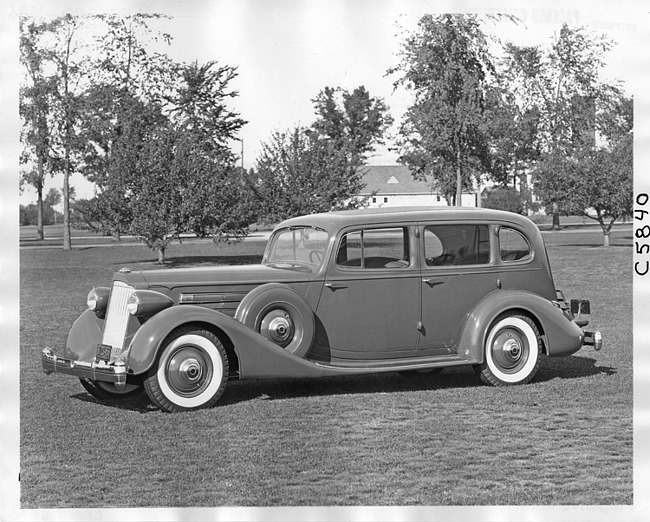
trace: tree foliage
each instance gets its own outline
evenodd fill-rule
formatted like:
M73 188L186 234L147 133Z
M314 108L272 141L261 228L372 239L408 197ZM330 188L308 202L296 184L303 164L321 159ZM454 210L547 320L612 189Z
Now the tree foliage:
M22 102L27 150L32 158L42 156L41 164L53 172L64 172L64 221L69 214L69 176L72 170L82 172L96 187L96 196L75 206L76 221L116 237L123 233L132 233L158 252L161 261L168 243L187 231L220 239L242 235L251 219L250 205L240 173L234 167L235 157L227 146L246 122L227 105L239 94L229 86L237 75L236 68L212 63L177 64L167 56L150 50L155 42L171 42L170 36L150 28L160 15L137 14L132 16L63 17L40 25L27 19L22 26L23 63L34 79L23 90ZM43 177L38 169L26 170L25 179L38 183ZM77 30L84 23L86 48L82 49L75 40ZM47 149L50 156L40 152Z
M340 88L325 87L313 101L317 118L311 128L321 136L329 139L332 144L345 152L351 165L358 167L362 165L376 146L382 143L384 134L393 121L388 111L388 107L382 99L371 96L364 86L359 86L351 92Z
M355 197L362 189L363 165L376 146L382 142L384 133L392 122L387 106L382 99L374 97L361 85L351 92L344 89L325 87L313 100L316 118L310 129L298 126L284 132L275 132L267 143L263 144L262 152L256 162L256 174L248 180L256 195L260 219L274 221L303 214L358 207L359 202Z
M633 200L633 121L630 109L632 103L631 99L621 98L618 103L612 104L600 120L604 123L603 133L611 138L607 144L599 147L586 146L575 150L572 156L559 153L546 155L536 169L536 190L550 199L561 201L563 211L568 214L583 215L599 222L603 232L605 246L609 245L609 237L613 224L617 220L631 215Z
M410 167L416 177L423 179L431 177L450 202L460 202L461 190L472 186L472 177L490 168L487 140L482 130L485 107L485 93L489 76L494 69L486 38L480 27L479 19L474 15L446 14L438 16L426 15L419 20L418 29L403 42L400 63L388 70L388 74L401 74L394 87L403 86L414 92L414 102L408 109L400 129L402 153L399 160Z
M561 190L564 181L555 178L561 175L560 168L568 168L579 158L584 159L586 149L594 149L596 132L604 128L599 115L616 99L620 97L619 87L601 81L599 74L605 63L604 56L612 46L612 42L604 36L593 35L585 27L573 28L564 23L552 44L546 49L541 46L518 46L507 43L504 73L511 90L526 108L535 108L539 116L538 125L538 138L542 156L540 164L536 170L538 181L535 186L539 195L553 211L555 228L559 228L559 214L568 212L573 205L572 196ZM541 176L551 176L545 181Z
M274 133L269 142L263 144L262 151L256 162L256 170L253 186L259 206L258 212L261 218L273 222L299 215L352 207L356 205L356 200L350 200L351 196L358 193L362 187L362 177L359 169L352 165L345 151L336 146L335 142L325 139L320 139L318 135L302 127L296 127L290 131Z

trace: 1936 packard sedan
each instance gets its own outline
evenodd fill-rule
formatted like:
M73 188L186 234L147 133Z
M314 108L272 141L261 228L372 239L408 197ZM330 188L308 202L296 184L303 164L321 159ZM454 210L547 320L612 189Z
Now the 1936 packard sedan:
M409 374L433 372L448 366L471 365L484 383L497 386L529 383L537 373L542 355L553 357L570 355L585 345L601 348L601 333L583 330L589 321L590 303L586 300L566 300L555 287L544 244L538 228L526 217L499 211L453 207L437 209L372 209L315 214L290 219L274 227L260 265L133 271L124 268L115 274L111 287L96 287L87 296L88 309L73 324L61 356L48 347L42 352L43 371L77 375L85 389L99 399L117 399L145 391L154 405L171 412L215 406L229 379L300 378L387 372Z

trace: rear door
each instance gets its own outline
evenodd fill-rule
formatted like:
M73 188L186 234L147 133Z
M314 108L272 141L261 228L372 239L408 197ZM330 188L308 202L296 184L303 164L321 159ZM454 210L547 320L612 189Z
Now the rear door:
M478 223L430 223L422 226L420 231L423 246L421 276L422 306L419 342L419 352L423 355L443 355L456 353L456 346L463 325L473 307L487 294L497 289L497 275L493 260L493 252L490 225Z
M417 328L420 302L420 273L414 261L414 227L405 225L396 227L378 227L349 230L340 237L335 256L331 263L316 313L320 326L316 341L321 352L327 351L334 357L348 359L381 359L411 355L416 351L418 336Z

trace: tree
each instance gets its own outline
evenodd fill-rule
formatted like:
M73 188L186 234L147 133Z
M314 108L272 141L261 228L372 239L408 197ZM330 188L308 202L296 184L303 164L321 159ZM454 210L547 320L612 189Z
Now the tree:
M180 72L181 82L169 97L169 117L156 123L141 141L133 171L128 179L127 190L131 215L130 231L149 247L158 251L159 262L164 262L165 251L173 239L180 239L182 233L192 232L201 237L211 236L217 241L226 240L243 235L254 217L245 185L235 164L237 159L227 146L228 141L235 138L237 133L246 122L235 112L228 109L225 100L238 94L229 90L229 84L236 76L236 69L211 62L204 65L192 64L183 66Z
M80 92L85 86L87 60L76 40L78 30L82 24L82 19L68 14L48 22L37 23L27 18L21 19L21 59L28 72L28 78L22 89L21 112L24 124L25 150L23 156L28 161L35 158L37 166L35 170L27 170L24 179L28 182L34 184L39 192L39 206L41 201L45 172L63 174L63 248L68 251L71 247L69 209L71 190L69 178L77 163L78 144L76 129L79 119L79 106Z
M351 164L346 152L336 146L334 142L326 139L319 139L318 135L303 127L296 127L290 131L274 133L270 141L262 145L262 151L256 163L256 177L252 187L256 195L259 217L273 222L305 214L330 211L336 209L351 208L356 205L356 200L351 200L351 196L359 193L363 185L361 171Z
M169 44L171 40L169 35L152 30L148 23L160 19L160 15L135 14L131 16L101 15L94 17L104 31L99 34L91 78L92 83L84 94L83 116L80 130L84 143L84 162L81 166L81 173L96 185L98 193L95 203L93 224L102 232L112 235L119 240L122 232L128 230L131 219L128 192L128 178L135 169L138 158L138 151L150 130L163 121L162 106L164 99L177 82L179 67L163 55L149 53L146 48L153 42L161 40Z
M393 121L388 112L388 108L382 99L371 96L364 86L359 86L351 93L344 89L327 87L321 91L313 101L317 118L311 128L320 135L331 140L332 144L345 152L351 165L360 167L377 145L383 143L383 135Z
M356 208L360 202L354 197L363 187L363 165L376 146L381 143L385 132L392 122L387 106L382 99L373 97L362 85L350 92L340 88L324 87L313 100L316 118L310 128L297 126L284 132L275 132L267 143L263 145L262 152L257 160L255 176L249 178L249 183L256 195L259 219L276 221L304 214L347 208Z
M430 175L445 194L448 200L460 205L462 190L471 186L471 176L490 168L487 143L481 129L485 107L485 91L489 75L494 69L486 38L482 31L477 16L468 15L446 14L438 16L426 15L420 19L417 31L406 38L401 50L401 63L389 69L387 74L401 73L394 87L403 86L414 92L415 101L408 110L400 128L402 153L399 160L408 165L416 178L425 179ZM455 196L451 193L455 185Z
M53 94L55 84L52 78L47 76L45 71L46 53L37 45L43 34L48 31L48 25L44 23L37 23L25 17L20 18L20 62L25 68L27 75L25 81L20 87L19 113L24 122L21 137L24 147L21 157L21 164L31 164L36 163L36 167L21 171L21 188L25 182L35 187L37 192L37 239L44 239L43 224L43 193L46 174L51 161L50 138L50 124L51 98Z
M609 107L598 119L603 135L608 137L607 144L599 147L585 146L575 150L572 158L561 154L547 155L537 168L535 188L541 193L562 203L563 208L566 212L581 215L596 220L600 225L603 232L603 245L609 246L612 227L615 221L631 214L633 201L633 132L632 100L621 96L616 102L612 102Z
M600 107L607 104L609 99L618 95L617 87L600 82L599 71L604 65L604 54L612 47L612 42L604 36L590 35L585 28L571 28L565 23L548 50L538 46L518 46L507 43L504 75L508 80L509 88L527 109L535 107L539 114L539 136L543 156L542 168L537 169L538 175L554 172L554 168L566 163L562 156L569 158L577 150L594 145L595 117ZM563 193L554 189L558 184L552 180L538 183L538 191L549 187L549 193L539 193L553 210L554 228L559 228L559 214L567 211L562 198Z
M516 187L519 181L519 197L523 205L522 212L526 213L532 205L532 199L528 187L528 178L529 170L539 158L540 152L538 135L539 121L539 111L534 107L521 107L515 98L506 87L500 85L490 87L487 92L483 127L483 131L489 143L490 163L489 175L492 181L503 187Z

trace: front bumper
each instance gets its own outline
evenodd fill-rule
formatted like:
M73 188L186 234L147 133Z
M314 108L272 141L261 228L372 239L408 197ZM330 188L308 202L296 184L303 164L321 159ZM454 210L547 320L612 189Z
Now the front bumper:
M72 375L82 378L87 378L97 381L112 382L119 389L123 388L126 384L126 367L123 361L117 361L113 364L107 364L103 362L90 362L76 361L59 357L47 346L42 352L42 363L43 371L47 374L56 373L60 373Z

